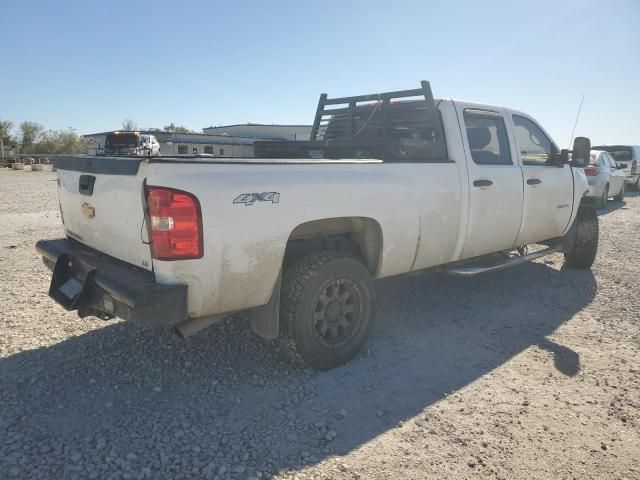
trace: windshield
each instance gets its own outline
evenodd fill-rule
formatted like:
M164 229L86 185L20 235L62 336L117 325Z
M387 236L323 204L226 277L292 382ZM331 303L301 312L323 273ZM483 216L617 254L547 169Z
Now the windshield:
M616 161L616 162L629 161L633 160L632 155L632 148L624 146L598 146L593 149L608 151Z
M113 133L108 135L107 134L105 146L108 148L123 147L134 147L138 145L138 140L139 136L135 133L119 133L117 134Z

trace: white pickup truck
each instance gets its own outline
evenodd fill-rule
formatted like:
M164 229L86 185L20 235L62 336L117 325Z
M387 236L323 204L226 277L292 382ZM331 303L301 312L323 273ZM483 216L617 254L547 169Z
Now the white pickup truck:
M160 155L160 145L157 139L154 135L144 134L134 131L117 131L106 134L104 148L100 149L103 155L124 155L147 156L156 156Z
M362 346L371 328L374 309L374 279L437 268L453 274L470 275L514 265L554 252L563 252L568 266L590 268L597 252L598 222L594 208L582 199L588 187L583 168L589 160L589 139L576 138L570 162L568 150L559 151L544 129L530 115L505 108L455 100L434 101L427 81L420 89L333 99L321 96L310 142L266 142L255 149L271 158L219 159L156 157L72 157L56 159L60 207L66 238L38 241L37 248L53 272L49 294L67 309L107 319L119 317L148 326L170 325L184 338L235 312L248 312L254 332L267 339L277 338L294 359L317 369L331 368L350 360Z

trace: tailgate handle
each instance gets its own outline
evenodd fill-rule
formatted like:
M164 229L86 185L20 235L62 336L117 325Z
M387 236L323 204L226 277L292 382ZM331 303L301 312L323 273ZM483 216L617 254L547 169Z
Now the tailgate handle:
M79 193L85 195L90 196L93 194L93 190L96 178L95 176L91 175L81 175L79 179Z

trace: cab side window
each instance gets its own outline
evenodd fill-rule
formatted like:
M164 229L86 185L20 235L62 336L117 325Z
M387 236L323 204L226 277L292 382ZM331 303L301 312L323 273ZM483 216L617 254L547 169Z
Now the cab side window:
M464 117L468 142L474 163L481 165L512 165L509 143L503 118L498 116L489 114L485 115L465 112Z
M541 128L532 121L527 118L513 114L514 130L523 165L548 165L552 155L558 152L557 148L541 129Z

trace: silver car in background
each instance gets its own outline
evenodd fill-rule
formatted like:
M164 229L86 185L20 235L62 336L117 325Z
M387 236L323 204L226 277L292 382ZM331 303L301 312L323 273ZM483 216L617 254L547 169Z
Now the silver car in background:
M589 165L584 169L589 185L590 190L586 197L594 200L597 208L606 208L609 197L613 196L615 201L622 201L625 193L626 175L622 170L628 166L624 164L617 165L612 156L606 151L592 150Z
M603 145L601 146L593 146L592 150L603 150L608 152L614 159L618 167L623 167L622 169L626 176L626 183L632 190L640 191L640 146L634 145Z

